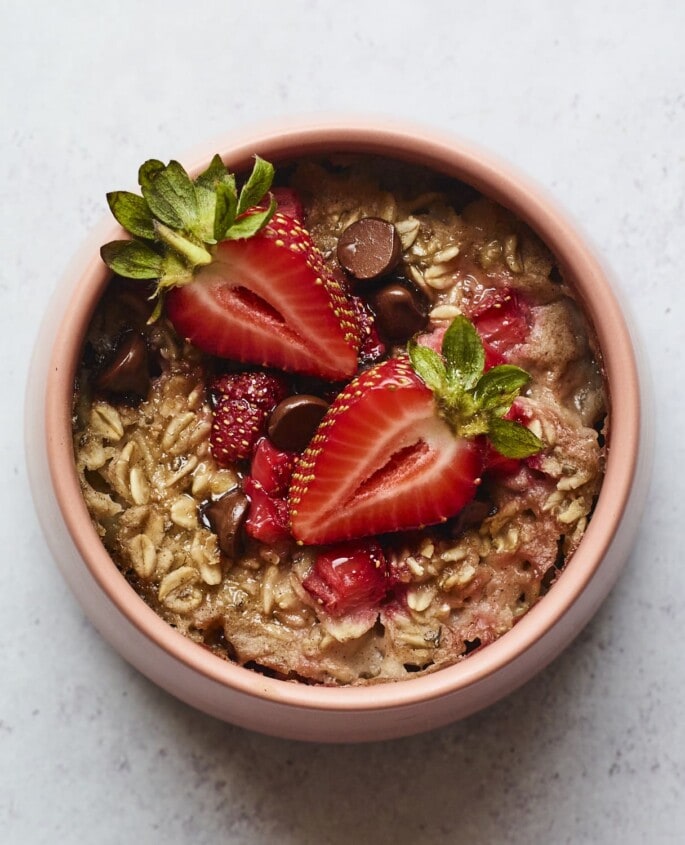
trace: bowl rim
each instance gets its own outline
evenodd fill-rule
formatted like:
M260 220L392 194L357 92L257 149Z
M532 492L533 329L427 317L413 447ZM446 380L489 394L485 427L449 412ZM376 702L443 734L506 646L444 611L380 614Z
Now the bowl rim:
M166 653L209 680L235 692L308 710L360 712L410 706L470 688L502 669L533 646L564 618L595 575L615 536L628 501L637 467L641 430L641 399L637 364L628 326L606 273L579 232L541 188L512 167L460 138L417 125L344 117L330 119L311 118L220 137L183 159L191 172L196 171L218 150L231 170L245 167L255 152L276 162L305 155L361 152L388 156L422 165L466 181L525 220L553 252L572 283L575 294L594 329L602 353L609 394L610 426L605 475L593 516L576 551L552 589L512 629L467 659L423 676L404 681L348 687L312 685L270 678L222 659L174 630L142 600L118 570L93 527L80 488L73 457L71 419L74 374L85 328L110 274L99 258L100 244L123 236L119 224L103 222L88 237L66 282L78 275L55 338L45 390L45 431L49 473L57 503L69 534L94 581L135 629Z

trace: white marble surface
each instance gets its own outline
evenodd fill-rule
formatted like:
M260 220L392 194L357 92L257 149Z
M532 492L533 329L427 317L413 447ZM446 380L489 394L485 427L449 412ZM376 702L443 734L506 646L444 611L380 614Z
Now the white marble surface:
M426 0L332 4L323 0L109 3L0 0L0 140L4 170L0 207L0 315L4 394L2 409L2 587L0 591L0 839L5 843L285 843L673 843L685 841L685 571L682 560L685 487L683 359L685 204L685 5L667 0L578 0L574 3ZM311 746L265 738L216 722L174 701L128 667L94 632L51 563L29 499L22 450L22 393L36 324L56 279L89 227L104 211L104 191L129 184L144 157L169 158L216 134L273 116L340 109L409 118L460 133L507 157L546 184L581 222L614 269L643 336L654 374L658 432L654 484L637 545L620 583L583 636L551 667L509 699L460 724L412 739L365 746Z

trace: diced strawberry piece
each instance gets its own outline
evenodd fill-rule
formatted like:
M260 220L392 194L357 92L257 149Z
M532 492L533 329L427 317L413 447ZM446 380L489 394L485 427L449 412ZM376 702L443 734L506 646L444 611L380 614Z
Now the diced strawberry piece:
M260 483L254 479L247 477L243 483L243 490L250 500L250 509L245 525L246 532L254 538L268 544L272 544L290 537L288 526L288 512L286 499L268 495Z
M179 333L200 349L210 354L243 362L276 367L283 370L319 376L332 380L350 378L356 371L360 339L354 310L345 291L326 267L308 232L294 219L277 212L264 230L247 239L225 240L216 246L213 262L198 269L192 282L169 290L166 300L167 315Z
M520 459L510 458L500 454L487 440L484 446L483 466L484 472L496 475L507 475L512 474L518 471L522 463Z
M302 223L304 220L304 208L299 196L292 188L278 187L273 188L271 192L276 200L279 212Z
M332 404L310 444L296 464L289 494L291 529L296 539L306 543L326 543L436 524L457 513L475 494L481 469L481 451L476 443L457 436L437 413L432 392L415 373L407 359L402 357L387 360L367 370L350 383Z
M380 360L386 353L386 346L380 339L375 324L375 319L369 308L359 296L349 296L356 314L360 337L359 361L362 365L374 363Z
M284 187L273 187L270 192L276 201L278 212L300 223L304 223L304 208L301 200L297 192L290 188ZM253 208L255 210L268 208L269 197L268 193L261 202Z
M237 461L249 458L259 438L264 434L270 413L289 392L287 382L282 376L260 371L246 371L241 373L222 375L209 384L214 406L210 445L215 460L222 465L229 465Z
M526 341L530 330L530 309L518 293L508 288L497 289L489 288L484 291L470 303L466 309L484 344L486 355L486 369L504 363L512 349Z
M379 545L370 541L365 542L341 544L325 550L318 554L315 563L303 582L303 586L326 611L333 616L340 616L362 608L375 607L384 597L391 584L386 560Z
M253 479L260 484L264 491L269 495L284 495L287 491L292 475L296 455L291 452L280 451L272 444L268 438L264 437L258 441L252 458L250 474Z
M443 327L439 327L432 331L421 334L416 338L416 342L421 345L431 349L440 355L441 352L442 342L448 326Z

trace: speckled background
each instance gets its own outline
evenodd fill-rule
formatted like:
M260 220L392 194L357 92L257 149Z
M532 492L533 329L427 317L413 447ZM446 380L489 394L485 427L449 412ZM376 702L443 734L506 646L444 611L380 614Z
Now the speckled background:
M4 166L0 206L0 310L4 397L2 405L2 584L0 591L0 838L3 843L335 843L685 843L685 569L682 562L684 447L683 353L685 206L685 5L667 0L557 3L532 0L349 2L337 5L319 0L109 3L0 0L0 141ZM409 118L462 134L508 158L544 183L581 223L615 271L641 331L654 374L658 432L654 483L639 538L622 580L589 628L559 660L514 696L460 724L415 738L366 746L313 746L266 738L214 721L174 701L128 667L97 635L66 588L49 557L32 510L23 461L21 405L29 354L46 297L83 236L104 210L104 191L132 185L138 163L151 156L167 159L218 133L272 116L340 109Z

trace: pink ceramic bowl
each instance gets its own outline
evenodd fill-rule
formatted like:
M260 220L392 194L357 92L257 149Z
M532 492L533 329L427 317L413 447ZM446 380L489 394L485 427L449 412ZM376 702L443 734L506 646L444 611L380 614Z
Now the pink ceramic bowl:
M134 666L173 695L213 716L259 731L284 737L323 741L357 741L398 737L444 725L485 707L524 683L556 656L583 628L609 592L630 550L647 488L650 454L644 384L627 322L605 273L578 232L541 191L505 165L455 139L411 127L383 127L353 120L324 123L320 121L251 133L249 138L219 139L184 164L200 168L218 150L231 170L244 169L254 152L274 162L303 155L346 151L381 154L424 165L465 181L506 206L531 226L554 252L596 331L606 366L611 405L610 447L605 478L595 513L580 546L551 591L509 633L457 665L417 679L362 688L327 688L271 679L225 661L183 637L164 622L138 597L116 568L92 527L78 484L71 446L71 406L74 372L86 325L109 276L99 257L99 246L122 235L109 219L96 228L66 273L54 296L36 346L27 397L27 446L30 476L37 510L50 548L71 588L102 635Z

